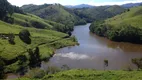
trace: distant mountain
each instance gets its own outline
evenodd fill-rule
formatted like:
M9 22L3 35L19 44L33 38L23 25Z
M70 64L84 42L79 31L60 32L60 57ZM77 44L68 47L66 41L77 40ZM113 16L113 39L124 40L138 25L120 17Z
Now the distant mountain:
M141 3L130 3L122 5L122 7L126 8L130 8L142 5L142 1Z
M64 7L71 8L89 8L96 7L91 5L85 4L79 4L81 5L77 5L73 6L71 5L67 5Z

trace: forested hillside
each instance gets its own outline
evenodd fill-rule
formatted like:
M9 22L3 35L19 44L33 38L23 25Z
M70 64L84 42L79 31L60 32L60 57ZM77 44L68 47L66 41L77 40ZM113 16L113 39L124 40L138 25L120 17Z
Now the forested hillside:
M115 16L115 15L123 13L125 11L127 11L125 9L119 6L115 5L113 6L102 6L90 8L75 9L74 10L75 14L81 18L82 19L83 19L88 22L92 22L98 20L102 20Z
M125 11L127 11L125 9L121 7L116 5L114 6L102 6L98 7L82 8L71 8L73 9L67 8L59 4L50 4L38 5L40 6L31 4L30 5L26 5L22 6L22 9L26 12L37 15L38 16L47 20L51 20L68 26L69 27L75 25L80 25L92 22L95 20L102 20L115 16L115 15L123 13Z
M71 32L73 29L74 24L75 24L79 21L78 17L77 17L65 10L65 7L61 6L63 5L57 4L50 4L38 5L40 6L36 5L31 5L33 4L30 5L26 5L22 6L22 9L26 12L37 15L38 16L44 19L53 21L63 24L69 28L70 28Z
M135 7L127 10L128 11L124 13L116 16L112 18L108 19L104 21L96 21L90 26L90 30L95 33L102 36L105 36L110 39L116 41L122 41L127 42L138 43L142 43L142 37L141 39L142 33L142 25L141 27L142 23L142 6L137 6L139 7Z

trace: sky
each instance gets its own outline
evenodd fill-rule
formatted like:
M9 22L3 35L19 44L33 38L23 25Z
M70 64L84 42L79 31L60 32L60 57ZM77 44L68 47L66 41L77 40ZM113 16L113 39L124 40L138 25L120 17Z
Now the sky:
M12 5L21 6L27 4L33 4L40 5L45 3L50 4L55 3L59 3L63 5L74 5L83 4L87 4L96 6L109 5L120 5L128 3L135 3L142 2L142 0L8 0Z

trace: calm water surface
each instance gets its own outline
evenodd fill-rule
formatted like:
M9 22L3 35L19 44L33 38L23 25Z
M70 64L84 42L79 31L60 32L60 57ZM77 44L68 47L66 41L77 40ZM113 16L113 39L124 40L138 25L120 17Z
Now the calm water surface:
M106 68L109 70L114 70L127 69L128 67L132 68L136 68L136 66L131 63L131 59L134 58L138 58L142 57L142 45L136 44L127 43L121 42L114 42L102 37L97 36L94 34L90 33L89 28L90 24L86 24L88 25L75 26L75 28L73 32L73 35L76 36L77 39L80 44L79 46L68 47L57 50L55 55L50 60L48 63L44 62L42 64L42 68L45 69L46 69L48 65L53 66L61 67L63 65L67 65L71 68L79 68L92 69L103 70L104 68L104 60L108 60L109 64L110 65Z

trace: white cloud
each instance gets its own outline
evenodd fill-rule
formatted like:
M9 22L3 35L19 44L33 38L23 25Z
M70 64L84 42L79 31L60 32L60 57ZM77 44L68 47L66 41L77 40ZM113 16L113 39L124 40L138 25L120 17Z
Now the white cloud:
M97 6L108 5L120 5L128 3L137 3L142 2L142 0L127 0L119 2L104 2L98 3L93 0L91 0L88 4Z

